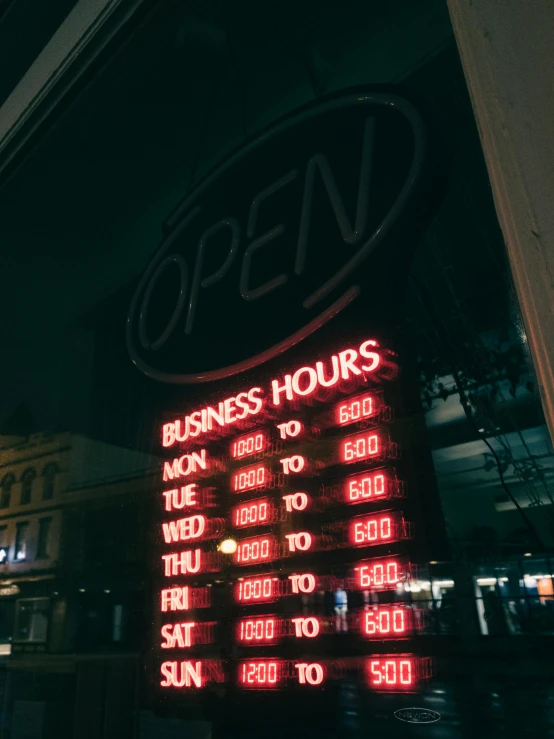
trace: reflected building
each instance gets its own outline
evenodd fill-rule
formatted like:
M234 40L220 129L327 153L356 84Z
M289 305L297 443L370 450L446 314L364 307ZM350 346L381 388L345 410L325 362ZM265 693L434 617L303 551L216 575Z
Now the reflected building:
M0 634L6 679L4 684L5 722L20 709L21 700L35 703L47 731L60 731L62 735L82 736L83 723L106 713L105 721L121 724L122 736L131 735L130 716L135 694L137 658L143 636L146 565L146 522L148 503L152 490L152 457L68 432L59 434L34 434L28 437L2 437L0 451L1 497ZM73 702L75 711L67 711L67 701Z

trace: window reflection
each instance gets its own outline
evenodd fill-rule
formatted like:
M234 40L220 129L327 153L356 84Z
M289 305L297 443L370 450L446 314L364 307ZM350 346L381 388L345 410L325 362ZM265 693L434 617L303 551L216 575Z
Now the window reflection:
M49 598L29 598L18 600L16 606L16 614L14 640L25 642L45 642L47 637L48 625L48 617L50 602Z
M15 550L14 551L14 561L19 562L25 560L27 556L28 542L28 536L29 522L18 522L16 525Z
M32 468L28 468L23 472L21 479L21 497L20 501L21 505L25 505L31 503L32 494L33 482L36 476L36 471Z
M0 503L0 508L9 508L11 499L11 490L13 485L15 481L15 477L13 473L9 473L4 476L1 484Z
M43 500L51 500L54 496L55 481L58 468L56 463L50 463L43 469L43 489L42 496Z

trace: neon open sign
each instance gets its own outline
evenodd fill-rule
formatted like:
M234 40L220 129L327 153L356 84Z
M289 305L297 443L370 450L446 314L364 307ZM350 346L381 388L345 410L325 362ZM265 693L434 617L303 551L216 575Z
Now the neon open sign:
M269 360L313 334L359 297L362 290L368 258L400 221L419 188L428 142L422 118L412 103L399 96L370 91L355 91L312 105L256 138L207 178L167 221L167 237L148 266L132 298L127 323L127 347L133 361L142 372L164 383L199 383L225 378ZM337 136L337 118L348 120L349 137ZM263 332L257 326L260 313L268 324ZM349 164L350 182L344 183L344 164ZM380 199L369 196L373 188L381 190ZM205 352L205 336L210 336L211 351ZM380 187L380 179L387 179L387 189ZM247 334L249 342L239 340Z

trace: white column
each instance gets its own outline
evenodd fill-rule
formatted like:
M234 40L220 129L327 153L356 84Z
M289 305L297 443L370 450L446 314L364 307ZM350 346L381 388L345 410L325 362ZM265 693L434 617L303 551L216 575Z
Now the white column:
M490 179L499 222L503 232L514 281L519 299L531 352L534 361L548 426L554 440L554 104L554 0L447 0L456 39L477 122Z

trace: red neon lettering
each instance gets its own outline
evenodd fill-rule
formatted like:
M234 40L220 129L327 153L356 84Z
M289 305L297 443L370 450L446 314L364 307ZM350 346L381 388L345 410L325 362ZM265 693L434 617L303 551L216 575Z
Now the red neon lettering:
M278 546L276 538L271 535L264 535L243 540L238 543L237 549L234 555L234 562L240 565L265 561L269 561L276 558L278 554Z
M374 636L378 638L385 636L393 636L405 634L408 630L408 627L405 609L394 607L383 607L364 612L362 622L362 634L365 636Z
M174 661L161 663L161 672L164 678L160 683L162 687L190 687L194 686L199 688L203 686L202 669L202 663L200 660L193 663L189 661Z
M291 620L295 627L295 637L303 637L314 638L319 634L320 628L318 619L314 617L299 617L293 618Z
M293 397L292 383L292 379L291 375L286 375L284 381L283 385L279 386L278 380L273 380L272 384L273 404L276 406L280 405L281 400L280 397L283 392L288 400L292 400L294 396Z
M164 539L166 543L181 541L199 538L204 534L206 527L206 517L202 515L197 515L162 524Z
M390 656L384 656L380 658L373 658L367 661L367 672L369 680L369 685L374 688L385 689L397 688L404 689L412 687L415 681L415 666L413 658L401 658Z
M277 594L278 579L267 576L263 577L257 577L247 578L238 581L235 587L235 601L243 603L274 600Z
M291 472L296 473L300 472L304 469L306 464L306 460L303 456L299 455L295 455L290 457L279 460L283 467L284 474L288 474Z
M263 406L263 402L261 398L255 397L263 393L262 389L258 387L253 387L248 392L248 402L254 405L250 410L250 414L254 415L259 413Z
M265 450L267 446L267 435L263 432L259 431L236 438L231 445L231 456L234 458L239 459Z
M316 370L310 367L303 367L295 372L292 378L292 386L293 392L301 396L311 395L317 386L318 380ZM307 375L307 379L305 378L300 381L303 375Z
M177 575L193 574L201 571L203 558L201 549L184 551L179 553L166 554L161 557L164 562L164 573L166 577Z
M298 492L299 493L290 494L282 496L282 498L285 502L287 512L290 512L294 510L305 510L307 507L309 502L309 498L306 493Z
M235 413L237 409L235 403L235 398L234 397L224 400L224 421L226 425L233 423L236 421Z
M222 427L243 419L250 415L256 415L263 408L263 399L257 396L263 393L260 387L255 387L246 392L240 393L235 397L228 398L218 404L217 408L209 406L186 416L183 420L179 419L172 423L164 424L162 428L162 445L167 448L177 442L182 442L213 430L215 424Z
M324 671L322 665L317 663L298 663L294 665L298 672L299 683L303 684L307 683L311 685L317 685L322 683L324 678Z
M350 376L350 372L354 375L362 375L361 371L354 363L358 356L358 351L351 349L346 349L338 354L341 371L341 376L343 380L348 380Z
M362 565L357 568L358 572L357 580L359 588L385 588L394 587L400 580L400 567L397 561L385 560Z
M276 425L279 430L281 439L285 439L288 437L294 437L298 436L301 431L303 427L299 421L293 420L280 424Z
M360 345L359 352L354 349L347 349L331 356L331 365L332 372L330 377L326 377L323 362L316 362L315 369L311 367L303 367L297 370L293 375L289 374L285 375L282 385L278 380L272 380L272 395L273 405L279 406L283 400L282 395L288 400L293 400L295 396L306 396L311 394L316 390L318 385L325 387L330 387L336 384L340 378L347 380L352 376L358 376L365 372L374 372L378 367L381 360L379 354L370 350L378 344L372 340L367 340ZM369 364L356 365L361 356L364 360L369 360Z
M189 586L183 587L176 587L164 589L161 592L161 608L162 612L180 610L189 610Z
M196 482L188 485L183 486L179 489L175 489L163 492L163 495L165 499L165 510L169 511L197 505L196 497L197 493L197 487Z
M241 619L237 625L237 640L242 643L249 644L255 644L261 642L274 642L277 636L277 618L273 617L264 617L248 619Z
M367 472L354 476L348 478L345 482L345 494L346 502L351 503L356 503L375 498L385 498L389 497L389 492L387 486L388 481L384 473L380 471L374 472Z
M363 433L347 437L340 442L340 456L342 461L347 462L361 460L381 454L381 441L379 435L374 433L370 434L363 432Z
M185 623L167 624L161 627L161 634L165 641L161 643L161 648L165 649L190 647L192 644L192 638L191 633L193 628L196 624L192 622Z
M162 431L162 443L164 447L170 446L176 441L175 434L175 424L173 423L163 424Z
M310 593L315 590L316 582L315 576L313 574L306 573L299 575L290 575L288 579L291 580L293 593Z
M239 667L238 676L239 682L243 687L250 688L274 688L282 679L282 671L280 661L261 660L250 662L243 662Z
M316 370L319 384L324 387L332 387L340 380L339 361L338 356L332 354L331 361L333 372L331 378L327 379L325 376L325 372L323 362L320 361L316 363Z
M372 340L367 340L361 344L359 351L361 356L370 361L370 364L366 365L361 365L362 369L367 372L373 372L378 368L381 362L381 358L379 354L371 350L372 347L377 347L378 345L376 341Z
M267 469L262 465L256 465L245 468L234 473L231 478L231 489L235 492L240 492L261 487L267 484L269 475Z
M163 481L171 480L180 476L186 476L200 469L207 469L206 449L202 449L200 453L194 452L182 456L182 457L174 459L172 463L164 462Z
M351 544L358 545L377 544L387 541L393 541L399 538L397 534L397 526L395 526L395 517L391 514L374 514L367 516L357 518L350 522L349 538Z
M313 541L312 537L309 533L305 532L301 532L288 535L285 537L288 541L289 545L289 551L293 552L297 550L302 551L306 551L311 548Z
M336 424L345 425L363 420L372 416L377 412L377 403L374 394L365 394L356 396L340 403L335 406L335 414Z
M271 522L274 510L271 500L267 498L263 498L243 503L233 508L231 515L231 520L234 527L238 528L242 528L264 524Z

